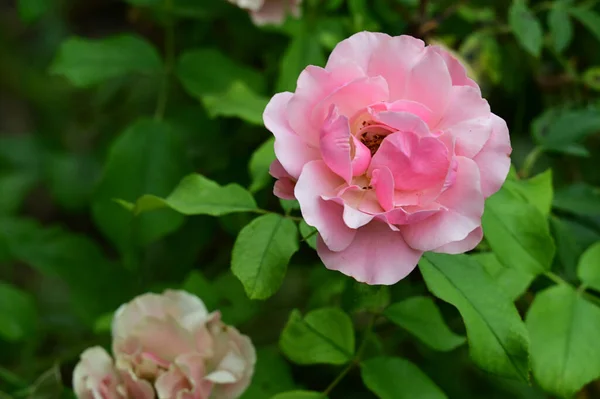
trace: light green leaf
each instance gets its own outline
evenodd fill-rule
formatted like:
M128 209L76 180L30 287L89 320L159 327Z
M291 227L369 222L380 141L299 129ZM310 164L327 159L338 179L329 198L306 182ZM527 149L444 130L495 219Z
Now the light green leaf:
M471 358L483 369L493 374L528 382L529 367L528 356L528 338L526 329L513 303L497 286L479 264L465 255L451 255L428 253L422 259L419 266L429 290L437 297L455 306L462 316L466 326Z
M582 77L583 83L588 87L596 91L600 91L600 67L592 67L585 71Z
M584 284L600 292L600 242L597 242L585 251L579 260L578 267L578 276Z
M562 0L558 0L553 3L548 15L548 24L552 41L552 44L555 50L560 53L568 47L573 37L573 29L569 14L568 13L568 5L569 1Z
M108 79L135 72L157 74L161 72L162 67L160 58L155 48L144 39L131 35L120 35L97 40L74 37L68 39L62 43L57 55L50 69L51 74L61 75L70 80L72 84L81 87L88 87Z
M257 211L257 206L255 200L249 192L237 184L229 184L225 186L221 186L215 182L201 175L194 174L184 177L172 193L166 199L151 195L144 195L136 202L134 211L139 214L167 207L185 215L203 215L220 216L231 213Z
M94 220L106 236L122 251L131 247L133 235L139 245L146 245L179 228L183 222L183 217L168 209L148 214L137 216L127 211L113 200L118 199L133 201L145 194L166 195L189 170L189 166L185 158L183 147L167 123L146 119L141 119L134 123L113 142L104 169L103 176L94 195L92 207Z
M298 364L317 364L322 363L339 365L347 363L353 359L355 348L355 338L351 319L347 314L336 308L322 308L308 312L304 318L298 310L293 310L281 335L279 343L282 351L289 359Z
M600 308L588 302L567 285L561 284L547 289L537 295L528 312L526 322L531 338L531 350L533 373L537 381L544 390L565 397L571 397L586 384L600 377L600 341L597 336L600 329Z
M528 52L535 57L539 57L543 44L543 33L541 25L535 16L527 6L524 0L513 0L508 12L508 18L509 24L519 44Z
M269 174L269 170L271 163L275 160L274 145L274 138L271 137L255 150L250 160L248 167L252 182L249 188L250 192L255 192L267 186L272 180Z
M507 180L505 183L505 187L512 191L517 193L523 197L527 202L535 206L545 217L549 216L551 210L553 197L552 174L552 169L549 169L544 172L537 175L529 179L523 180Z
M270 399L328 399L323 393L312 391L291 391L289 392L281 393L274 396Z
M593 10L581 7L576 8L570 8L569 10L570 14L589 30L596 38L596 39L600 41L600 15L593 11Z
M232 272L243 284L247 294L252 299L265 299L273 295L280 287L286 272L289 261L292 256L299 248L297 229L294 222L277 214L267 214L257 218L241 230L233 247L231 264Z
M12 342L20 341L31 337L36 333L37 327L37 312L33 298L30 294L6 283L0 282L0 338Z
M292 390L296 387L294 383L289 365L282 357L276 348L257 348L257 361L251 383L240 399L262 399L269 398L273 395L287 391Z
M513 267L508 267L502 264L494 253L475 253L477 254L470 255L470 257L480 263L505 294L514 301L522 295L527 289L535 277L534 275Z
M553 206L558 209L575 214L585 216L595 216L600 215L600 188L592 186L586 183L580 182L582 183L576 183L557 191L554 197Z
M326 61L319 41L314 31L309 31L307 27L303 26L291 41L281 59L279 76L277 84L277 92L290 91L294 91L296 87L296 82L301 72L309 65L324 66Z
M53 1L49 0L18 0L18 9L19 15L22 21L27 22L33 22L41 17L51 9Z
M384 312L384 316L394 323L408 331L424 343L434 349L441 351L450 351L465 343L466 341L465 337L455 334L446 324L438 308L432 299L428 297L412 297L389 306Z
M549 231L547 219L536 207L530 204L506 188L502 188L499 192L495 194L486 201L485 211L482 220L484 234L488 243L502 264L528 274L537 275L550 269L555 251L554 243Z
M299 229L303 239L310 247L316 250L317 248L317 236L318 234L316 228L309 226L303 219L299 224Z
M361 362L361 374L364 384L381 399L446 399L447 397L443 391L424 373L415 365L406 359L394 357L378 357Z
M211 117L221 116L228 117L239 117L247 122L259 125L263 124L262 114L269 100L268 98L259 95L254 92L244 83L240 81L234 81L226 92L217 94L207 94L203 96L203 102L207 112Z
M546 151L569 153L573 155L582 156L587 156L589 152L584 148L579 148L579 143L590 135L600 131L600 113L598 109L592 107L588 108L575 110L563 110L551 109L547 111L539 117L533 123L533 136L537 143Z
M100 316L95 320L93 329L95 334L99 334L110 333L113 319L114 315L114 311L111 311Z

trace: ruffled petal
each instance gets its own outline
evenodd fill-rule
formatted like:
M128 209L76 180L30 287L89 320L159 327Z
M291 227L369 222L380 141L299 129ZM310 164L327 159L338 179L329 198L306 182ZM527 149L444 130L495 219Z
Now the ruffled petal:
M478 165L482 177L481 184L481 188L485 199L498 191L504 182L509 171L511 162L510 157L512 150L508 128L505 121L494 114L491 114L492 128L491 136L482 149L473 159Z
M467 252L475 248L481 241L483 237L483 231L481 227L479 227L470 232L469 234L465 239L447 244L437 248L432 251L434 252L452 254L459 254Z
M348 64L357 64L365 73L368 69L370 60L373 53L383 44L392 38L388 35L383 33L363 32L359 32L337 44L329 57L326 67L329 70Z

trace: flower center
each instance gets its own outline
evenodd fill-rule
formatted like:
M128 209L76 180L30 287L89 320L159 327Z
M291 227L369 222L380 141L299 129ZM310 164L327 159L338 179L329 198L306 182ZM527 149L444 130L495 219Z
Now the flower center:
M365 124L365 127L358 132L357 137L369 150L372 156L376 153L384 139L393 132L389 127L382 125L373 125Z

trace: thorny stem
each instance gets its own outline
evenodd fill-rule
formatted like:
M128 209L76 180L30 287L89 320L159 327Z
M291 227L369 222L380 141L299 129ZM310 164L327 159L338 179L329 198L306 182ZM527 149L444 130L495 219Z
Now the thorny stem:
M161 85L157 100L156 108L154 118L158 121L162 120L165 112L168 98L169 84L170 77L173 67L175 56L175 35L174 20L171 14L173 6L173 0L165 0L165 9L169 15L166 23L165 34L165 62Z
M360 346L355 355L353 359L323 392L323 396L329 395L333 389L337 386L352 369L355 366L359 365L368 340L372 334L374 325L379 314L375 313L372 316Z

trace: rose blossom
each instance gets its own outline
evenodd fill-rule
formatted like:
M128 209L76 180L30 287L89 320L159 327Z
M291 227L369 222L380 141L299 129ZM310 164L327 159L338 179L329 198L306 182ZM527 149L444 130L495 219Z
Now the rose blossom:
M80 361L76 366L73 373L73 386L76 396L81 399L154 399L154 391L151 385L146 381L139 380L126 372L118 371L115 367L112 359L108 353L101 347L92 347L84 351L81 355Z
M276 94L266 108L263 116L266 127L274 134L276 159L271 168L271 174L278 179L273 192L281 198L297 198L305 221L318 230L318 253L327 268L339 271L369 284L394 284L413 270L424 251L460 253L473 249L482 239L481 219L485 199L500 188L509 170L511 148L507 126L504 120L492 113L477 84L466 75L465 68L450 54L438 46L426 46L422 41L409 36L392 37L379 33L361 32L339 43L330 56L325 68L309 66L300 74L295 93L287 92Z
M236 399L246 389L250 382L256 359L255 350L249 338L240 334L236 329L221 322L219 312L209 313L200 299L183 291L166 290L162 295L154 294L145 294L122 306L115 314L113 322L113 348L118 368L129 372L141 378L154 381L159 399L184 398L189 399Z
M287 14L289 13L296 17L300 17L300 5L303 0L228 0L229 2L234 4L241 8L249 10L251 18L256 25L261 25L270 24L279 25L283 23Z

